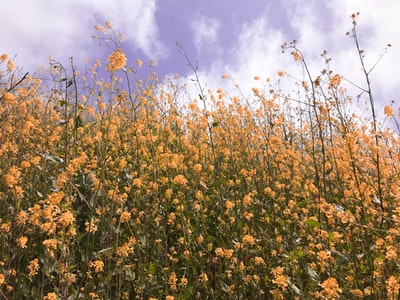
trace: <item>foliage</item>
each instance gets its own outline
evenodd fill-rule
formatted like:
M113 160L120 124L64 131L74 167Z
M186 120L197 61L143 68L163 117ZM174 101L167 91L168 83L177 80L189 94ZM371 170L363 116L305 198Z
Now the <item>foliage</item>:
M399 135L379 120L373 103L369 75L366 70L367 90L373 115L371 119L348 113L352 100L342 85L343 77L330 71L325 52L326 67L315 80L309 72L306 62L295 42L283 45L283 50L290 49L295 59L306 71L304 80L298 82L299 93L296 99L277 91L269 81L261 89L253 87L254 97L246 98L238 89L238 95L230 96L223 90L205 91L196 76L200 99L180 101L186 87L179 86L177 77L161 85L153 72L146 81L135 80L135 73L141 62L130 68L118 42L110 35L116 47L108 59L106 68L110 75L110 81L96 78L101 67L99 61L83 76L71 63L70 71L53 61L49 70L55 86L45 92L40 79L26 75L21 77L6 54L1 57L0 106L0 299L335 299L398 299L400 286L399 251L400 232ZM391 106L385 106L385 115L397 122ZM100 32L108 35L112 26L107 22L107 28L97 27ZM354 17L353 39L357 40Z

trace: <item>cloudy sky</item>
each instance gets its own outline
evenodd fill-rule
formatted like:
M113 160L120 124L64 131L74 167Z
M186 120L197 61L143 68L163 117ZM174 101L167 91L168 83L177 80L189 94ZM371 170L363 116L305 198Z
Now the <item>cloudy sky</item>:
M400 0L367 1L363 0L250 0L246 1L240 0L13 0L2 3L0 13L1 24L0 29L0 52L15 58L16 62L27 71L33 72L43 65L47 65L49 55L66 64L71 55L79 66L85 57L91 60L98 58L104 61L111 50L91 38L95 32L94 25L110 21L115 30L126 35L126 41L122 47L131 65L139 58L146 64L153 58L157 63L156 71L161 78L165 75L178 73L181 77L190 77L191 72L176 45L177 41L184 46L185 51L194 64L197 60L200 77L205 85L214 88L228 84L220 78L222 74L227 74L241 85L242 89L251 92L250 87L256 85L253 76L277 78L277 71L282 69L296 77L301 76L301 69L288 54L282 54L280 46L284 42L296 39L315 78L324 65L319 53L326 49L332 59L331 66L333 70L360 85L364 85L353 40L344 34L352 28L350 14L360 12L358 30L361 47L365 50L367 67L372 67L389 42L392 46L371 74L375 92L380 103L388 103L392 100L400 101L399 59L400 55Z

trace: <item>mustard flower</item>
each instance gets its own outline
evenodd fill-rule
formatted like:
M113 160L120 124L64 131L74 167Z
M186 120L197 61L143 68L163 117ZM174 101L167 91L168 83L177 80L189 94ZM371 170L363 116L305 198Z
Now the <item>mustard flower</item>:
M37 275L39 268L40 270L39 259L35 258L36 259L31 260L28 265L27 267L28 271L28 275L29 277L33 277L33 276Z
M129 221L131 217L131 213L129 212L124 211L124 213L123 211L120 217L120 221L121 223L125 223Z
M254 237L253 237L250 235L245 235L244 237L243 235L242 242L243 244L252 246L253 245L255 244L255 240Z
M339 296L339 295L342 291L340 288L338 283L336 279L331 277L319 285L324 289L323 293L326 297L330 298L334 298Z
M50 293L47 293L47 295L43 297L43 300L57 300L58 298L56 294L57 293L52 292L48 292Z
M66 227L72 224L72 222L76 219L70 211L66 211L68 212L63 213L60 217L58 221L63 227Z
M103 272L104 268L104 262L100 260L96 260L92 262L89 262L89 267L94 269L95 274L96 273L100 273Z
M115 50L107 59L108 64L106 68L107 71L116 72L116 71L125 67L127 60L125 55L120 48L119 48Z
M26 236L23 236L17 240L18 244L20 248L25 248L28 246L26 246L28 239Z
M385 106L384 107L384 114L389 117L392 117L393 115L393 108L391 106L387 105Z
M302 59L300 53L298 51L294 51L290 54L292 54L295 61L300 61Z
M183 185L187 185L188 181L183 175L177 175L173 180L174 183L176 184Z

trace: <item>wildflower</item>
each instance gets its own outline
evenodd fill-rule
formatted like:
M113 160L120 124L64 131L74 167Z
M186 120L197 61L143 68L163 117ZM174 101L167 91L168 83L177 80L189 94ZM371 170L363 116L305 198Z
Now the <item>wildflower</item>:
M301 83L303 88L307 91L309 91L309 89L308 82L306 81L302 81Z
M55 239L46 239L48 240L44 240L42 244L46 247L46 251L50 257L54 258L55 255L54 252L57 248L57 240Z
M188 280L184 275L180 280L179 286L182 287L186 287L188 283Z
M265 265L265 262L263 258L261 257L256 256L254 259L256 265Z
M95 25L95 27L94 27L96 31L103 32L105 31L105 27L104 29L101 25Z
M175 299L174 296L168 295L167 295L165 299L166 300L174 300Z
M58 222L64 227L66 227L72 224L72 223L75 219L73 215L70 211L66 211L68 212L63 213L59 218Z
M7 70L9 71L13 71L15 68L16 67L14 62L11 60L9 60L7 64Z
M5 275L0 273L0 285L4 284L5 280Z
M140 68L142 66L143 62L139 59L136 60L136 65Z
M278 74L279 77L284 77L286 74L287 73L283 70L279 70L277 74Z
M7 92L5 93L4 93L3 97L3 101L6 103L10 103L15 101L16 98L15 97L12 93L8 92Z
M47 293L47 295L43 297L43 300L57 300L58 298L56 294L57 293L52 292L48 292L50 293Z
M174 183L177 184L183 185L187 185L188 181L183 175L177 175L173 180Z
M27 222L29 218L27 212L26 212L23 210L21 210L18 214L17 218L17 222L19 225L23 225Z
M202 272L199 276L199 281L204 283L208 281L208 277L206 273Z
M252 91L253 91L255 95L258 95L260 92L258 88L254 87L252 87Z
M225 201L225 206L227 210L230 210L234 208L234 203L232 201L228 200Z
M393 246L388 246L386 250L386 258L389 260L395 260L397 257L397 252L395 247Z
M7 54L3 54L1 55L0 56L0 63L3 62L8 59L8 55Z
M391 275L386 282L386 288L388 292L389 295L394 296L395 293L399 291L400 285L398 282L397 278L393 275Z
M224 79L227 79L228 77L228 75L227 74L223 74L221 77Z
M150 67L155 67L156 66L156 62L153 60L151 60L150 65Z
M292 54L295 61L300 61L302 59L300 53L298 51L294 51L290 54Z
M342 76L341 76L337 74L335 75L334 76L330 78L329 83L330 83L328 88L330 89L339 85L340 85L340 84L342 80Z
M326 297L331 298L338 297L339 295L342 291L339 287L337 280L334 278L330 277L322 283L319 285L324 289L323 293Z
M108 21L106 21L105 24L109 29L112 29L112 24Z
M243 244L252 245L256 244L255 243L255 241L254 237L253 237L250 235L245 235L244 237L243 235L242 242Z
M20 248L25 248L27 247L26 244L28 240L29 239L25 236L23 236L17 240L18 244L19 244Z
M29 263L27 267L28 271L29 271L28 275L29 277L33 277L33 276L37 275L39 268L40 270L39 260L36 258L29 262Z
M64 197L65 193L61 191L59 192L54 192L48 195L47 199L46 199L49 203L53 205L57 205L61 202Z
M198 190L196 190L195 194L195 198L198 200L203 200L204 197L202 191Z
M172 272L169 277L168 283L172 291L177 291L177 280L178 280L176 275L175 272Z
M107 59L108 64L106 68L107 71L115 72L120 69L124 67L125 67L127 60L125 55L120 48L119 48L115 50Z
M128 222L131 217L131 213L129 212L124 211L124 213L123 211L120 217L120 222L123 223L124 223Z
M385 106L384 107L384 114L389 117L392 117L393 115L393 108L391 106L387 105Z
M104 262L100 260L96 260L92 262L89 262L89 267L94 269L94 272L97 273L103 272L104 268Z
M364 294L363 293L360 289L351 289L350 292L351 294L357 297L363 297Z

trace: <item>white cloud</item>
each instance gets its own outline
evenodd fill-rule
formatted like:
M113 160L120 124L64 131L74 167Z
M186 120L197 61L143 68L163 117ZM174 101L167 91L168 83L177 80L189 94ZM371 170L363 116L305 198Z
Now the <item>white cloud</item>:
M158 35L158 28L156 23L155 14L157 9L156 0L121 0L117 1L101 0L86 0L98 14L101 14L104 19L111 22L117 30L126 35L128 41L133 42L139 49L143 51L148 58L155 59L159 59L165 57L167 50L162 44Z
M193 34L193 41L196 48L197 53L201 53L204 52L208 53L213 52L218 52L220 48L218 44L218 36L220 27L220 23L215 19L208 18L204 16L198 15L191 23L191 27Z
M62 61L73 55L76 61L82 61L83 57L98 58L98 55L91 50L97 46L90 37L95 33L93 26L100 22L109 21L113 24L116 31L125 34L129 43L136 48L141 50L147 56L152 59L158 59L165 56L166 50L160 42L155 17L157 7L156 0L121 0L117 1L99 0L70 0L66 1L56 0L17 0L4 3L0 12L2 23L8 26L0 26L0 35L2 39L2 46L0 52L7 53L11 56L17 53L17 63L27 69L36 70L39 66L48 64L47 55L52 54L55 59Z
M360 42L366 53L365 61L368 69L373 66L388 43L392 43L393 47L383 58L371 74L372 84L375 99L379 109L393 99L400 101L398 91L398 68L399 64L395 63L400 55L400 45L394 45L400 35L400 28L398 18L400 11L400 3L396 0L386 0L381 4L357 0L351 1L333 0L326 6L319 1L313 0L308 1L306 6L302 0L285 0L290 22L290 29L282 30L272 27L268 20L268 13L262 14L251 23L244 24L233 49L230 54L216 60L211 68L201 72L201 79L214 88L219 87L230 88L226 81L220 79L221 73L229 73L241 86L246 95L251 94L251 87L257 84L253 79L254 74L264 79L271 76L273 81L277 79L276 73L279 69L283 69L297 78L302 79L303 74L301 66L294 62L290 54L280 54L280 45L285 41L290 41L291 37L284 35L288 32L298 40L298 45L304 54L313 78L317 77L325 66L324 60L320 55L324 49L328 51L328 57L332 58L330 65L334 73L341 74L358 85L365 87L365 82L354 42L351 38L344 34L352 28L352 22L350 15L354 12L360 11L358 30ZM288 77L282 80L283 91L289 93L296 88ZM349 94L354 97L361 91L348 84Z

